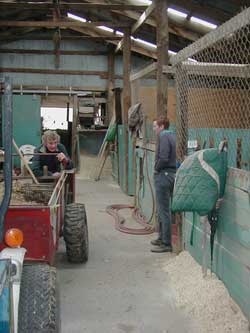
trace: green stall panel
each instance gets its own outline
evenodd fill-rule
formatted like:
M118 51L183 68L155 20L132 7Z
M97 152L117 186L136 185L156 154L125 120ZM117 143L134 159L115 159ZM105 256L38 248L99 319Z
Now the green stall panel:
M19 147L25 144L29 144L37 146L41 143L41 116L40 114L41 100L40 96L34 95L13 95L13 137ZM19 158L14 158L14 166L20 166Z
M41 142L41 124L40 107L41 101L40 96L24 95L13 95L13 137L19 147L24 144L31 144L37 147ZM1 114L0 118L1 124L1 130L2 128L2 120L3 100L1 96L0 104L0 108ZM20 166L19 158L15 157L14 160L14 166ZM3 145L2 130L0 141L1 146ZM13 147L13 152L15 152L14 149Z
M225 194L220 211L219 218L214 247L213 270L216 274L224 283L230 294L239 305L249 320L250 318L250 269L249 265L250 261L250 203L249 198L250 178L249 171L234 169L229 169ZM193 217L193 213L185 213L185 222L183 226L184 243L186 248L197 261L202 265L203 224L202 220L196 213ZM206 261L209 268L210 266L210 242L208 233L206 245ZM193 241L193 245L190 244L190 238L193 220L195 221Z
M237 151L239 150L240 159L239 163L241 169L250 170L250 148L249 144L250 140L250 129L236 129L214 128L189 128L188 132L189 140L197 140L202 148L209 148L212 142L214 147L218 147L220 142L225 139L228 141L228 166L233 168L237 167ZM237 147L237 142L240 141L240 147Z
M124 192L126 192L125 175L125 153L124 136L124 132L125 128L124 125L119 125L118 128L118 145L119 167L119 182L120 186ZM133 163L133 149L132 140L130 135L129 133L128 140L128 191L127 195L134 195L134 182Z
M40 96L34 95L13 95L13 136L18 146L25 144L31 144L35 146L39 145L41 142L41 117L40 113L41 101Z

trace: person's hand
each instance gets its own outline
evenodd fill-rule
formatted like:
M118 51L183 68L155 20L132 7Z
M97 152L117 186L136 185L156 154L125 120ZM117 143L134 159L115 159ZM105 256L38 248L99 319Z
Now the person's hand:
M61 152L62 153L57 154L57 158L59 161L60 162L61 162L66 159L66 158L65 154Z
M57 178L61 177L60 176L60 172L56 172L51 175Z

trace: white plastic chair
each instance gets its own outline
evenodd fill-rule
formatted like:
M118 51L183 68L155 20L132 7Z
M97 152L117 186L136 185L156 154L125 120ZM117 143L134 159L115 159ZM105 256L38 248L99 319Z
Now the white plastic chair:
M35 147L35 146L29 144L25 144L25 145L20 146L20 148L19 148L21 152L24 156L25 160L30 164L31 164L30 160L32 159ZM24 175L25 173L25 167L23 162L21 159L21 174Z

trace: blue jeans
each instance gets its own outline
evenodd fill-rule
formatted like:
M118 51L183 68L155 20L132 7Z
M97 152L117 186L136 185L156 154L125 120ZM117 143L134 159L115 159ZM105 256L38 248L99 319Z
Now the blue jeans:
M171 235L172 221L170 207L170 203L173 191L175 178L175 173L169 172L163 170L154 175L154 179L156 196L156 203L158 216L159 230L159 239L161 239L163 244L168 245L166 246L171 246Z

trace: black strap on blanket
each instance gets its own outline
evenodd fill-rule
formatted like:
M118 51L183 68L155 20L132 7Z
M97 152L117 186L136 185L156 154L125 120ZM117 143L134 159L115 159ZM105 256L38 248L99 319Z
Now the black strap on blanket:
M211 260L211 270L212 272L213 262L213 258L214 242L215 234L217 229L218 221L219 210L218 208L214 208L208 215L208 220L210 225L211 231L210 238L210 242Z

